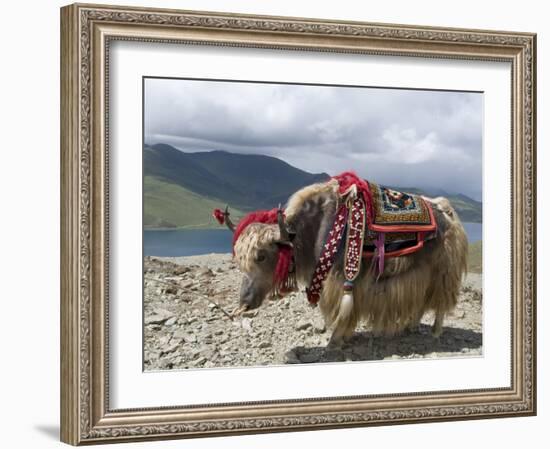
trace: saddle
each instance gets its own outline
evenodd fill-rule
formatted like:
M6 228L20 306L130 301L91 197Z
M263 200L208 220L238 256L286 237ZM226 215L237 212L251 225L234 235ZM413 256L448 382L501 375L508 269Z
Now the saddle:
M431 205L419 195L401 192L390 188L360 179L353 173L347 172L333 178L337 180L339 185L340 203L332 226L328 234L310 284L306 291L309 303L318 303L323 284L344 242L344 294L343 301L353 302L353 283L359 273L363 259L370 259L372 266L378 272L377 280L384 269L384 260L389 257L397 257L411 254L421 249L426 241L436 236L437 226Z
M368 182L372 200L372 219L367 225L366 234L363 247L363 257L371 257L375 255L376 242L380 237L380 233L384 234L384 257L395 257L410 254L422 248L425 241L435 237L436 224L431 205L419 195L401 192L372 182Z

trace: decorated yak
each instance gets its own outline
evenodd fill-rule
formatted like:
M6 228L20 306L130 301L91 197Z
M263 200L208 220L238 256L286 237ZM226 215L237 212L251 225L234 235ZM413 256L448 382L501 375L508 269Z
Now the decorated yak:
M346 172L327 181L302 188L291 196L285 208L253 212L243 217L236 226L231 220L228 209L214 211L215 218L233 231L233 255L243 275L238 313L259 307L267 296L283 296L298 289L299 285L306 287L307 300L313 305L318 304L328 326L333 326L332 342L340 342L351 335L361 320L366 321L375 334L391 335L416 327L426 312L434 311L433 335L440 336L445 315L455 307L467 262L467 237L458 216L447 199L442 197L432 199L417 195L402 193L361 179L351 172Z

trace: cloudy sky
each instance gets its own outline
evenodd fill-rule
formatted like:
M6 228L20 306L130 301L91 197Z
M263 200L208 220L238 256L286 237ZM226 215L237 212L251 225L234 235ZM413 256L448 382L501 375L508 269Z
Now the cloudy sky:
M364 178L383 184L445 190L450 193L462 193L481 201L482 190L482 131L483 95L479 93L295 85L187 80L145 79L145 143L167 143L187 152L219 150L248 154L262 154L276 157L309 172L335 174L352 169Z

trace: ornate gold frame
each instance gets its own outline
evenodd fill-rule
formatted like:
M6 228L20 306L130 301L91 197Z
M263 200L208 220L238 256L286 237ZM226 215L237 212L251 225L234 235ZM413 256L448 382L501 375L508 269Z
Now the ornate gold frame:
M61 411L61 440L74 445L92 443L319 429L358 426L528 415L536 413L536 333L535 324L536 270L535 74L536 35L527 33L457 29L320 20L75 4L61 9ZM107 59L110 41L117 39L164 42L203 43L212 45L426 57L508 61L512 66L512 106L511 131L512 165L512 388L393 395L228 404L211 406L128 410L110 410L108 402L108 306L106 266L108 259L107 219L108 182L107 159L106 95Z

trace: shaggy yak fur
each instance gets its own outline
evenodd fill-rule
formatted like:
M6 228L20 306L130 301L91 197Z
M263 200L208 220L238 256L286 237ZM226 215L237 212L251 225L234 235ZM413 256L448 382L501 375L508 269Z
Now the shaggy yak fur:
M365 320L375 334L391 335L416 327L426 311L433 311L435 315L433 334L438 337L441 333L444 316L455 307L462 279L467 267L467 237L458 216L447 199L440 197L434 199L424 198L432 203L437 226L437 237L425 242L424 247L413 254L399 257L386 258L384 269L379 278L372 268L370 259L363 259L361 271L354 283L353 292L353 309L343 313L341 303L343 292L343 250L339 255L324 285L319 305L327 325L333 327L332 341L340 341L344 337L350 337L360 320ZM296 275L299 285L308 286L327 235L333 222L339 201L338 184L335 180L304 187L291 197L285 210L287 227L295 234L293 241ZM277 224L254 223L247 226L234 244L235 259L244 275L241 291L241 303L251 308L258 307L266 296L273 291L273 276L280 233Z

